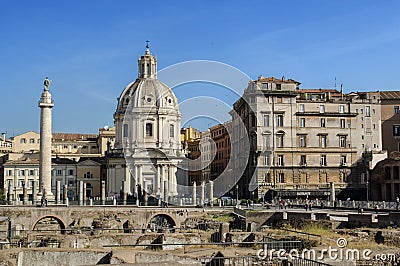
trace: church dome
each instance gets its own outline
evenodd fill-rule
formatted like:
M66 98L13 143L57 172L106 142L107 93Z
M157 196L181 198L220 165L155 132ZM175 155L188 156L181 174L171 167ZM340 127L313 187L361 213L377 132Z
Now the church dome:
M178 101L171 89L165 84L158 80L156 75L157 67L157 60L150 52L147 47L145 55L141 56L138 61L138 66L139 70L138 77L135 81L126 86L118 99L118 103L116 113L117 114L125 113L127 107L134 109L138 107L152 107L172 109L177 109Z
M181 116L178 105L178 101L172 90L166 85L157 79L157 60L150 52L148 45L146 51L138 60L138 76L136 80L125 87L118 99L118 103L114 116L114 122L116 129L116 133L115 148L129 147L136 148L155 148L172 149L176 150L180 149L180 124Z
M157 79L147 79L139 78L134 82L133 82L126 87L121 94L118 101L117 113L124 113L127 107L131 108L144 107L155 107L160 108L175 109L178 103L177 99L171 89L166 85Z

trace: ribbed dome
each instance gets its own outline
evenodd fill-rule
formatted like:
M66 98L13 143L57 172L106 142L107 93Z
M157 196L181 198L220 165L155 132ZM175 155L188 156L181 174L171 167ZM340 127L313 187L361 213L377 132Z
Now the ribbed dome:
M138 148L153 148L176 150L180 150L180 123L181 115L179 111L178 102L172 90L166 85L157 79L157 59L152 55L147 47L146 53L138 58L138 78L133 82L126 86L118 99L118 104L114 116L114 122L116 129L116 133L115 148L127 147Z
M129 108L146 107L153 107L173 109L177 108L177 100L174 94L170 88L166 85L157 79L147 79L139 78L134 82L133 82L126 87L121 94L119 98L116 113L124 113L126 109L129 105Z

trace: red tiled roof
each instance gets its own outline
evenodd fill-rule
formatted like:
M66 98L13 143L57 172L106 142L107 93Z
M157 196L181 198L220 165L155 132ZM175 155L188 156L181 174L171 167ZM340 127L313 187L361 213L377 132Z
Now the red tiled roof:
M96 134L89 134L71 133L54 133L53 132L52 137L54 140L85 140L97 138L99 136Z
M298 92L303 93L324 93L328 92L341 95L341 94L338 90L334 89L299 89Z

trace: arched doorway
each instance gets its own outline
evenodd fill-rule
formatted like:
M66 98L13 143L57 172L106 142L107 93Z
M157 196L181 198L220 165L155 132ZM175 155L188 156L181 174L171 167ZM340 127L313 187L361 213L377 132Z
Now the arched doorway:
M56 216L48 215L50 216L44 216L40 218L36 221L32 227L32 231L34 231L47 232L51 234L58 233L65 234L66 230L66 226L62 219Z
M176 225L176 223L172 217L166 214L158 214L153 217L150 220L148 224L148 229L149 229L156 232L166 232L164 231L174 232Z

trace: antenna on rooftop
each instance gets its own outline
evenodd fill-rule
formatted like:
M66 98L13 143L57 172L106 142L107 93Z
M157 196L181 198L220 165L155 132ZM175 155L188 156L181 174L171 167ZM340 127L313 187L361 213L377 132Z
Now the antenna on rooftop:
M336 75L335 78L334 87L336 91L337 88L336 79Z

